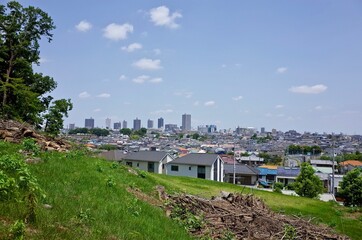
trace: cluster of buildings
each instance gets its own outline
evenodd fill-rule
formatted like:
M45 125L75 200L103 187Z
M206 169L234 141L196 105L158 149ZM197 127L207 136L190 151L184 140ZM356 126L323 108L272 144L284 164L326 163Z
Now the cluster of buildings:
M150 119L147 120L147 129L155 129L153 128L161 129L165 129L163 130L169 132L180 131L178 130L185 131L190 131L191 129L191 114L186 114L186 113L182 115L182 124L180 128L175 124L165 124L164 120L162 117L158 118L157 123L157 128L154 124L154 121ZM126 119L121 122L113 122L113 129L111 125L111 120L112 119L108 118L105 121L105 127L106 129L110 129L119 130L123 128L129 128ZM95 120L92 118L86 118L85 121L84 127L90 129L96 128L95 127ZM133 120L133 124L132 129L134 130L138 130L145 126L142 125L141 119L137 118ZM69 130L72 130L76 128L75 123L71 123L68 127ZM216 131L216 127L215 125L211 125L212 127L211 131ZM209 132L210 129L205 130Z

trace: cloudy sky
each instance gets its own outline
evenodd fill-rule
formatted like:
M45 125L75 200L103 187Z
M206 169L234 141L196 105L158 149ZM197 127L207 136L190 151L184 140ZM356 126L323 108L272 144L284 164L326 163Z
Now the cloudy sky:
M57 98L71 98L75 107L64 124L74 123L83 128L85 118L93 117L97 126L104 127L106 117L112 118L112 122L127 120L129 128L136 117L142 120L142 125L146 127L147 119L165 118L165 123L181 124L181 114L186 113L192 114L192 126L215 124L222 129L241 127L265 127L268 132L273 128L284 131L290 130L334 133L362 134L362 2L358 0L336 1L325 0L283 1L242 1L238 0L160 1L136 0L132 1L110 0L83 0L71 1L21 0L24 6L33 5L46 11L53 19L57 27L54 32L54 40L49 44L45 41L41 43L41 64L35 69L55 78L59 86L53 94Z

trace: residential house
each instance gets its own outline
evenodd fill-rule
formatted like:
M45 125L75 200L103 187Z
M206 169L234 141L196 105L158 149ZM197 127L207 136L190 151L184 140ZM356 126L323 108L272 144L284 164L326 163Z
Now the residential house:
M173 160L172 156L166 152L160 151L141 151L137 152L133 152L127 155L122 161L124 163L129 166L138 168L145 171L162 174L167 174L167 171L165 165Z
M200 178L222 182L223 182L224 164L223 160L221 159L219 155L215 154L195 153L191 153L186 155L167 163L166 167L168 175L179 176L186 176L191 177Z
M268 165L262 165L257 168L259 171L259 180L267 182L274 182L276 181L277 171L278 166Z
M354 169L355 168L362 168L362 162L357 160L346 160L348 161L344 161L340 163L339 162L340 168L340 172L344 174Z
M234 181L234 166L235 168L235 182L236 184L247 185L254 185L257 183L258 179L259 172L258 169L254 168L254 167L237 163L238 164L224 164L224 170L225 174L224 181L226 182L233 183Z
M291 183L295 182L295 180L300 173L300 168L298 167L278 167L277 170L276 182L280 182L284 184L284 186L286 186L290 183Z
M235 157L238 162L242 164L246 164L252 166L256 166L260 165L264 163L264 159L259 157L254 154L253 154L249 156L244 156L236 155Z

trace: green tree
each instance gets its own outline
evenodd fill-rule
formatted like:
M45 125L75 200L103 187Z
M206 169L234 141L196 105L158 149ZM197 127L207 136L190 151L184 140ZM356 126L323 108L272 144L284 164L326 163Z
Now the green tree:
M97 128L92 128L94 129L90 129L90 133L95 135L99 137L100 136L108 136L110 134L109 130L105 129Z
M53 36L51 32L56 28L50 16L39 8L31 7L24 7L16 1L11 1L4 5L0 5L0 116L4 118L25 121L38 127L43 123L43 115L48 109L53 98L48 94L56 88L57 84L53 78L33 71L33 64L39 64L40 56L39 46L39 41L44 37L50 42Z
M193 137L191 138L196 140L200 138L200 134L199 133L195 133L191 136Z
M68 111L72 110L73 105L72 104L70 100L60 99L62 100L58 100L54 101L52 106L50 107L48 112L44 117L46 121L44 131L52 135L58 135L63 126L63 117L68 117Z
M340 182L340 185L341 189L338 193L345 199L344 204L344 205L349 206L362 206L362 173L361 169L356 168L344 175L342 182Z
M124 128L120 130L120 132L121 134L130 136L132 132L132 130L128 128Z
M295 186L295 192L300 196L312 198L316 198L317 196L323 192L323 187L322 183L319 178L319 177L314 174L315 172L311 165L308 163L302 163L301 167L301 171L297 178L296 177Z

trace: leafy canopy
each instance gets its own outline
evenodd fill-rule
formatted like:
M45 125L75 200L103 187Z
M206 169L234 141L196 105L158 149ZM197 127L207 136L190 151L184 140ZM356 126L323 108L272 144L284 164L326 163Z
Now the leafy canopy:
M45 37L50 43L54 34L50 32L56 28L51 17L41 9L30 6L25 8L19 3L15 1L9 1L6 6L0 4L0 116L4 118L24 121L39 127L43 124L45 114L49 111L51 116L54 112L54 108L60 109L56 107L49 108L53 98L48 94L57 87L57 83L50 77L33 71L33 64L39 64L40 56L40 49L39 41ZM60 111L61 117L66 115L64 111ZM51 127L46 129L54 132ZM58 106L57 101L52 106ZM67 110L72 109L69 106Z
M342 182L340 182L340 185L341 189L338 193L345 199L344 204L344 205L349 206L362 206L362 173L361 169L356 168L344 175Z
M323 192L323 187L322 183L319 178L319 177L314 174L315 172L311 165L308 163L302 163L301 167L301 171L297 178L296 179L294 186L295 188L295 192L300 196L312 198L316 198L317 196Z

